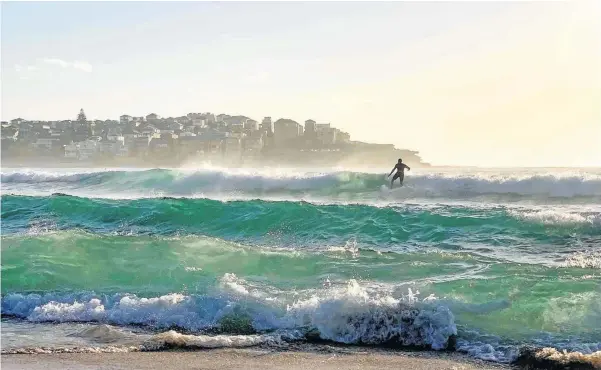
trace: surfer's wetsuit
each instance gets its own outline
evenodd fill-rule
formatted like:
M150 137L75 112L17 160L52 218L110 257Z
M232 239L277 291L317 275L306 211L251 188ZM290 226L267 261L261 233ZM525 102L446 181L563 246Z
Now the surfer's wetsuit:
M402 185L403 187L404 174L404 170L406 167L409 171L411 169L410 168L399 160L399 161L394 167L388 177L390 177L395 170L397 170L396 174L392 178L390 187L392 188L393 184L396 179L399 179L401 187Z

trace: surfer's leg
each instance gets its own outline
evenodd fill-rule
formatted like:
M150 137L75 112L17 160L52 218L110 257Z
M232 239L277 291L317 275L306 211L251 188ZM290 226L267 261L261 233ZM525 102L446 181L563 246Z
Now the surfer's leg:
M399 180L401 188L403 186L404 176L404 174L403 174L399 176Z

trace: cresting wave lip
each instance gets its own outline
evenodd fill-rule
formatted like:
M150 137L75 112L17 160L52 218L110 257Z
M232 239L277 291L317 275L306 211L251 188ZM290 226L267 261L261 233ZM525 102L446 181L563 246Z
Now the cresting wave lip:
M230 172L223 170L188 171L164 169L129 171L117 170L93 172L69 173L29 171L3 172L1 181L6 189L19 191L19 184L27 185L25 192L46 191L50 188L68 194L104 197L193 196L226 196L231 195L299 197L303 196L326 197L337 197L368 196L374 199L390 197L399 199L432 198L464 199L487 197L501 197L507 200L517 200L525 198L540 199L571 199L586 198L601 199L601 172L580 172L523 174L475 172L435 172L407 173L405 187L391 191L382 189L389 181L384 174L342 171L334 172L297 173L293 170L289 173L262 171Z

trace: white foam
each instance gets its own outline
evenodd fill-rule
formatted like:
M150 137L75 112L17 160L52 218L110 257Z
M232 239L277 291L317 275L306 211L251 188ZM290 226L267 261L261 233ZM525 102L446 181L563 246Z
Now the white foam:
M228 290L236 294L244 296L249 295L249 291L244 285L245 281L243 279L239 279L235 274L231 273L226 273L220 280L220 284L223 289L227 291Z
M588 212L584 210L575 211L556 207L551 209L524 209L518 210L516 209L508 211L512 216L526 221L552 225L597 225L601 226L601 213L597 212Z
M346 241L344 246L331 246L326 248L327 251L333 253L337 253L350 254L351 258L356 258L360 256L360 250L355 239L350 240Z
M574 267L596 269L601 269L601 250L591 250L589 251L581 252L577 252L567 257L562 266L569 267Z
M109 324L126 325L137 324L160 328L178 327L193 331L219 327L222 319L230 315L247 316L256 331L283 330L317 330L321 338L344 343L364 343L375 344L390 341L403 345L415 345L440 349L445 347L450 336L457 334L453 316L449 309L436 304L432 296L424 300L418 298L419 293L411 293L395 299L389 295L370 292L355 281L351 281L343 288L332 287L315 291L305 298L298 299L286 308L280 308L277 301L264 291L253 288L233 274L226 274L221 280L219 298L207 296L188 296L180 294L171 294L150 298L142 298L132 295L99 296L91 293L35 295L9 294L2 298L2 314L18 316L34 322L99 322Z
M301 335L292 333L290 334L277 334L251 335L186 335L172 330L155 335L143 343L142 347L146 350L159 350L172 347L187 348L191 349L196 348L240 348L249 347L266 344L272 346L282 346L286 345L288 341L300 339Z
M117 353L138 352L141 350L140 346L103 346L99 347L32 347L20 348L2 349L1 353L4 355L7 354L44 354L67 353Z
M81 303L76 301L72 303L51 302L35 307L28 318L32 321L54 321L59 322L80 321L85 322L100 321L104 319L105 313L105 308L99 299L93 298L87 302Z
M192 297L179 294L168 294L160 297L142 298L132 295L99 296L92 293L82 293L78 294L47 294L43 295L31 294L24 295L18 294L9 294L2 298L2 313L13 315L35 322L99 322L122 325L140 324L161 328L176 326L192 330L199 330L216 325L218 319L224 314L229 312L226 302L208 298L203 302L202 297L198 302ZM203 303L210 307L215 306L210 310L203 312L199 310Z
M492 344L490 343L485 343L478 341L472 342L461 339L457 341L457 350L468 354L473 357L488 361L505 363L509 363L515 360L519 353L519 347L514 345L502 346L497 343Z
M300 300L289 306L284 325L291 327L310 327L318 330L321 338L348 344L354 343L373 344L383 343L392 341L405 346L424 346L436 349L442 349L446 347L450 336L456 335L457 331L452 313L444 306L419 304L419 298L409 290L408 295L399 299L386 295L371 295L355 281L351 280L345 289L330 289L327 294L321 296L317 295L305 300Z
M183 269L188 272L198 272L204 270L201 267L187 266Z

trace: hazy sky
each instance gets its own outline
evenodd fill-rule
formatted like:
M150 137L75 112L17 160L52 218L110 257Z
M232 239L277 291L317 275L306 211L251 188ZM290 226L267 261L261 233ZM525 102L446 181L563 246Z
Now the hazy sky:
M324 2L289 3L133 2L3 2L1 16L2 120L18 117L47 120L73 118L82 106L90 118L117 118L120 114L176 116L192 112L243 114L259 120L264 116L328 122L349 132L353 139L384 143L421 151L423 158L435 164L506 166L601 166L601 2L411 2L362 3Z

